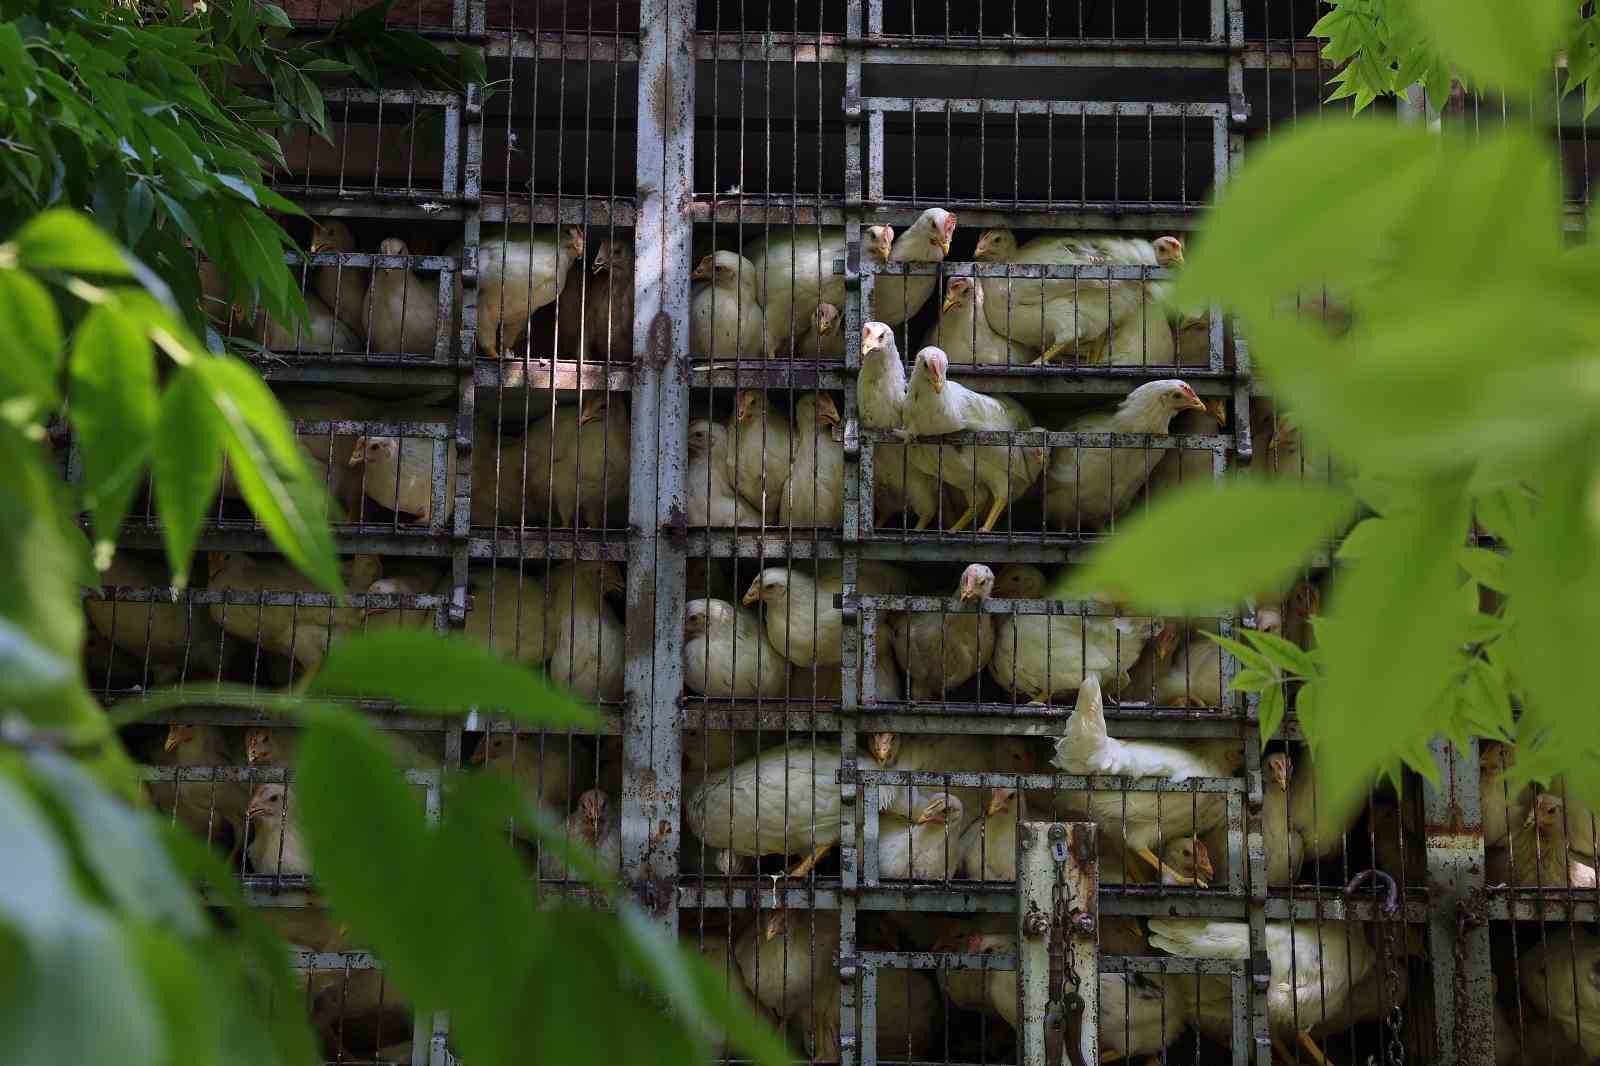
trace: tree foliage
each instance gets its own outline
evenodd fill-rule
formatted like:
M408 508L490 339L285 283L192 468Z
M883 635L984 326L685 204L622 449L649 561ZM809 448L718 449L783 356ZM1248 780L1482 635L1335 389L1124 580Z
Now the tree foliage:
M1600 276L1593 242L1566 248L1556 150L1543 133L1513 118L1491 133L1441 132L1370 117L1307 122L1255 152L1220 198L1177 285L1177 300L1222 303L1237 313L1257 371L1298 426L1330 449L1365 517L1342 544L1310 655L1268 642L1228 645L1245 668L1238 687L1259 693L1264 735L1282 721L1282 684L1299 687L1298 708L1331 817L1358 801L1376 774L1407 766L1434 780L1430 740L1482 735L1516 739L1518 779L1548 781L1559 773L1591 803L1600 798L1600 747L1584 697L1592 656L1582 646L1600 618L1600 524L1594 504L1600 473L1593 377L1600 322ZM1129 601L1163 607L1173 584L1154 567L1127 566L1130 545L1148 559L1184 559L1185 581L1217 598L1244 598L1281 586L1286 514L1306 560L1333 547L1348 520L1331 507L1308 534L1303 485L1281 477L1242 492L1228 538L1194 537L1215 515L1216 500L1197 491L1141 517L1081 580L1093 588L1110 578ZM1515 26L1490 11L1494 3L1449 4L1460 25L1439 33L1445 15L1418 0L1412 5L1340 3L1338 14L1411 11L1417 46L1436 50L1445 69L1469 71L1493 88L1526 86L1548 71L1557 27L1570 30L1575 9L1563 0L1517 5ZM1377 48L1350 56L1351 65L1421 75L1401 62L1394 35L1345 39L1340 48ZM1342 333L1295 311L1297 293L1321 288L1350 309L1352 326ZM1466 26L1485 31L1465 43Z
M283 943L250 911L230 873L199 841L151 817L114 726L194 700L193 693L156 694L112 719L92 697L82 671L82 590L109 561L117 533L140 486L152 478L175 586L183 584L225 457L245 499L279 550L327 592L342 594L326 501L273 394L249 365L204 342L196 253L219 264L230 297L286 319L304 310L283 255L290 242L270 213L296 210L265 187L259 160L281 158L274 131L290 122L325 127L319 77L353 72L370 80L394 63L425 79L483 78L477 53L446 54L420 37L384 29L385 2L313 40L291 36L282 10L256 0L219 0L153 13L120 3L0 5L0 345L0 653L0 984L9 1063L308 1064L318 1057ZM595 861L495 774L444 775L441 822L425 822L378 732L336 698L385 692L416 695L421 713L456 714L478 706L537 730L592 726L592 712L483 646L392 630L348 637L326 659L314 696L208 690L208 698L248 700L304 727L296 814L309 840L325 905L384 958L386 980L416 1009L449 1011L454 1046L481 1064L588 1059L649 1063L700 1061L707 1033L718 1031L761 1063L785 1060L784 1047L712 973L634 906ZM579 910L541 898L507 826L537 837L594 885L603 907ZM80 482L62 485L44 441L65 410L83 462ZM234 84L241 65L262 76L267 96ZM77 527L89 514L94 546Z

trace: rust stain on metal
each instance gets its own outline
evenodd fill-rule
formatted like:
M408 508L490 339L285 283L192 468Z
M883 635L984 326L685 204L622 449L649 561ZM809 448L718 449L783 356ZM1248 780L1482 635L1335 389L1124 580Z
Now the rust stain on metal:
M649 365L659 368L665 368L670 361L672 352L672 337L673 325L670 316L664 312L659 312L652 317L648 330L645 349Z

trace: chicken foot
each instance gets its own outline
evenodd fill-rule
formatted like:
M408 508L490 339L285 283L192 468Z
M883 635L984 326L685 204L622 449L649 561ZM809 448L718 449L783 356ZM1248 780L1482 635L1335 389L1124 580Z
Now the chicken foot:
M976 516L976 509L975 505L969 504L967 508L954 524L950 527L948 531L953 532L963 531L967 526L971 525Z
M836 842L829 842L817 846L798 864L786 873L788 877L802 877L810 873L819 861L832 850Z
M1040 356L1033 365L1048 366L1059 356L1065 353L1074 346L1074 338L1068 338L1058 342L1042 352Z
M1317 1066L1330 1066L1328 1058L1322 1051L1309 1031L1304 1029L1297 1032L1297 1038L1299 1042L1305 1049Z
M991 532L999 519L1008 502L1008 496L999 496L995 500L986 519L979 528L980 532Z

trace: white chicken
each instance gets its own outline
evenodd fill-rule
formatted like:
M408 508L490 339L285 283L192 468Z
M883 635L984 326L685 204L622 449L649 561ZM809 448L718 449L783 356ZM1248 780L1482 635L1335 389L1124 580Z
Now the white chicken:
M548 480L548 471L534 468L526 437L514 436L497 425L480 420L472 453L472 490L470 502L470 521L473 526L491 526L522 527L541 523L545 517L544 512L535 512L527 503L527 484L536 476Z
M942 262L948 253L957 225L956 215L944 209L930 207L898 239L890 226L868 227L864 234L864 254L876 258L879 262L932 263ZM871 317L894 327L906 322L919 311L937 286L938 278L934 271L900 276L878 276L873 287Z
M547 636L546 616L553 606L544 580L538 576L519 572L520 566L509 566L473 569L468 584L473 603L466 616L465 631L500 653L525 662L541 665L549 659L554 649L553 641Z
M1179 486L1205 482L1214 478L1214 453L1207 449L1180 448L1167 451L1152 469L1146 482L1149 492L1152 496ZM1225 401L1218 399L1206 403L1205 410L1184 410L1169 423L1169 432L1174 435L1216 435L1227 422Z
M437 613L435 609L380 606L372 600L368 600L362 610L363 629L367 630L388 626L395 626L434 629ZM365 591L368 596L417 596L449 593L449 578L431 578L419 575L385 577L371 582Z
M1025 737L994 737L966 734L906 734L885 731L868 734L865 740L865 750L879 769L912 770L945 773L979 773L984 772L1029 773L1039 769L1043 761L1035 740ZM907 819L913 818L912 787L884 785L879 788L879 809ZM962 801L969 822L994 798L995 790L943 785L942 790L951 793Z
M836 404L827 392L805 394L796 403L794 413L794 460L783 494L779 512L779 522L786 526L817 528L839 528L843 522L844 465L843 445L832 438L831 429L842 422Z
M1098 447L1066 446L1055 449L1050 459L1045 488L1045 512L1048 520L1064 531L1077 532L1100 529L1121 513L1145 484L1152 470L1165 454L1165 449L1142 447ZM1205 405L1187 384L1175 378L1145 383L1132 391L1114 412L1089 414L1075 418L1063 429L1083 433L1166 434L1173 416L1184 410L1205 410Z
M1505 782L1505 771L1515 763L1515 749L1501 741L1485 740L1480 745L1479 768L1484 841L1487 847L1504 846L1514 827L1518 826L1527 818L1534 796L1533 786L1529 785L1513 790Z
M1149 620L1098 613L1059 616L1001 613L997 619L995 649L989 664L989 673L1003 688L1036 703L1050 703L1053 697L1076 692L1086 675L1099 675L1114 692L1121 692L1129 682L1129 672L1138 660L1149 637ZM1003 567L996 576L995 597L1011 599L1057 599L1040 569L1022 563Z
M321 302L335 313L339 321L354 331L364 330L370 278L368 269L338 265L316 267L312 272L312 288ZM357 251L354 237L347 224L337 218L314 219L309 249L312 254L351 252Z
M996 277L983 279L986 313L993 327L1015 341L1044 350L1039 360L1045 364L1080 345L1086 345L1106 333L1110 323L1125 318L1147 300L1142 291L1151 283L1128 280L1086 279L1034 279ZM1045 236L1018 247L1015 236L1009 230L989 230L980 237L974 256L980 262L1097 267L1122 266L1166 267L1183 263L1183 243L1175 236L1163 236L1154 241L1106 235Z
M578 797L576 808L565 820L566 840L589 848L605 869L614 873L620 872L620 823L616 806L604 791L590 788ZM551 880L568 880L576 877L553 848L541 847L539 858L540 877Z
M688 524L694 527L728 527L759 528L763 522L761 512L735 491L730 472L731 438L727 427L705 419L697 419L688 425L688 443L689 459L685 474L686 511Z
M180 598L172 602L122 602L85 598L84 609L92 626L136 662L141 677L154 684L170 684L184 680L192 682L219 678L223 634L207 611ZM164 564L120 550L101 574L101 582L109 598L113 588L150 589L168 585L172 577Z
M957 862L960 876L974 880L1015 882L1017 876L1016 849L1018 790L1010 787L996 787L992 791L981 818L969 822L957 845Z
M304 298L308 315L305 323L294 322L285 326L264 311L260 312L252 337L268 350L280 353L307 353L360 352L365 347L356 331L335 315L329 306L316 295L306 294Z
M842 581L826 568L819 568L815 576L794 568L768 567L756 576L743 598L744 606L764 605L766 639L782 657L798 667L836 666L842 663L843 612L833 605L833 597L842 591Z
M549 679L588 699L621 700L624 683L624 628L611 606L604 601L605 594L625 592L625 575L615 562L575 562L553 567L547 579L551 604L546 622L552 648L548 669Z
M803 855L803 860L789 871L789 876L804 876L840 839L840 788L837 777L841 762L838 746L792 744L763 754L709 775L684 805L684 820L694 834L710 848L722 849L734 856ZM719 857L719 868L728 868L729 860Z
M295 605L261 606L250 603L211 603L210 616L230 635L262 650L289 657L307 674L316 670L332 643L344 632L361 628L361 609ZM316 586L291 565L279 559L257 558L242 554L212 552L208 558L210 587L265 592L322 594ZM381 565L377 556L359 555L348 560L342 567L347 587L366 588L381 575Z
M419 278L408 266L378 268L374 270L370 293L364 305L363 329L372 353L430 355L434 354L437 329L438 285ZM391 236L380 243L380 253L385 256L408 256L410 252L405 240Z
M943 481L968 500L964 512L949 529L959 532L975 521L978 508L988 502L990 510L978 528L982 532L991 532L1012 499L1022 496L1037 481L1049 457L1043 446L919 445L910 448L910 460L918 469ZM966 431L1016 431L1029 429L1033 420L1026 410L1009 396L989 397L948 379L948 358L942 350L931 346L919 352L909 383L904 411L904 428L919 437Z
M601 242L592 264L592 278L584 295L584 354L591 360L616 363L629 363L633 356L634 291L634 265L633 246L631 240L609 239Z
M1268 1021L1275 1047L1288 1059L1294 1058L1283 1042L1292 1037L1300 1041L1315 1062L1328 1061L1309 1034L1313 1027L1346 1011L1353 988L1367 977L1377 965L1378 955L1360 924L1323 919L1317 922L1267 922L1265 947L1272 968L1267 998ZM1191 958L1249 959L1250 950L1249 925L1243 922L1154 917L1148 920L1152 946L1177 956ZM1221 1036L1208 1030L1206 1011L1197 1020L1206 1035Z
M245 758L249 766L289 766L294 762L297 745L297 735L294 730L255 725L245 731ZM402 769L438 769L443 763L444 747L442 738L436 734L419 734L406 731L386 731L382 734L397 765Z
M1132 691L1141 698L1148 697L1155 706L1211 708L1221 706L1224 695L1220 646L1206 634L1215 634L1219 627L1215 619L1202 618L1168 623L1156 636L1148 671L1141 669L1134 680ZM1281 634L1281 614L1277 609L1262 607L1256 613L1256 630L1263 632Z
M789 682L790 666L769 644L763 634L759 615L719 599L702 598L689 601L685 606L684 641L685 685L693 691L711 697L750 698L783 696Z
M996 365L1021 366L1031 364L1038 355L1037 350L1010 339L991 325L984 311L984 289L975 278L962 276L949 279L939 319L930 325L923 338L923 347L934 346L945 351L950 360L957 365Z
M866 322L862 334L862 364L858 379L858 414L863 428L907 432L903 424L908 382L892 328L883 322ZM943 483L910 462L909 448L903 444L880 443L873 446L874 523L883 526L890 517L909 511L917 517L916 530L925 530L939 518L943 493Z
M1487 855L1486 879L1489 883L1531 887L1593 889L1596 885L1596 869L1576 857L1568 839L1565 803L1559 795L1547 792L1538 795L1522 825L1512 832L1505 847L1490 848Z
M1582 927L1568 927L1557 936L1544 938L1518 961L1521 1000L1549 1019L1567 1040L1580 1046L1587 1061L1600 1055L1600 937Z
M1314 862L1332 856L1346 854L1346 835L1354 825L1361 812L1360 807L1353 807L1344 815L1341 824L1327 824L1330 812L1319 801L1312 751L1309 746L1301 749L1296 759L1296 770L1289 787L1289 823L1298 828L1304 844L1306 861Z
M790 341L804 334L819 302L846 306L844 276L833 272L835 261L845 259L845 233L843 228L796 226L785 235L760 238L748 245L745 252L756 271L757 297L765 310L767 335L765 354L773 355L790 347ZM863 255L879 262L942 262L956 227L955 216L941 208L930 208L897 239L889 226L870 227L864 232ZM938 279L932 273L879 279L874 287L873 318L895 326L907 320L925 303Z
M792 914L786 909L771 911L766 921L753 924L735 942L733 952L743 982L756 1001L780 1020L785 1020L808 1008L816 997L814 992L833 969L840 936L837 913L830 911L802 911Z
M733 359L765 356L767 340L767 321L758 293L756 267L747 259L733 251L720 251L701 259L690 276L698 283L691 297L690 314L690 353L695 357Z
M302 876L311 874L312 866L309 848L296 818L297 808L292 787L281 783L263 783L256 788L245 813L249 821L249 837L248 852L251 868L257 875L288 876Z
M875 1049L881 1061L925 1061L938 1047L939 1028L937 1024L938 994L934 979L923 971L904 969L879 971L875 1009ZM814 1061L838 1061L840 1057L840 990L837 976L831 974L814 989L813 1002L801 1010L797 1022L806 1054Z
M236 851L242 846L250 788L244 784L219 781L193 781L171 782L149 781L146 788L153 804L163 817L175 819L202 839L220 842L226 839ZM169 726L160 750L149 754L147 761L153 765L167 767L225 767L238 764L238 757L225 732L216 726L187 723L175 723Z
M561 735L515 734L504 732L491 732L484 735L470 757L471 763L508 776L514 780L529 803L564 811L577 784L574 778L575 768L585 763L584 753L573 740Z
M399 514L410 516L420 523L429 523L433 520L434 502L435 438L423 436L364 435L357 438L347 464L351 467L363 466L362 488L365 495L380 505ZM448 519L453 512L454 500L455 446L448 439L445 443L444 499L441 520Z
M843 670L837 666L813 666L808 668L796 668L791 671L788 699L793 703L805 703L813 701L834 701L842 698ZM888 625L882 623L877 627L876 640L873 701L880 703L897 703L903 701L905 696L903 675L896 667ZM858 670L857 677L858 685L862 684L863 673ZM865 687L857 689L865 700Z
M772 409L764 389L744 389L737 393L735 411L727 426L731 443L727 458L728 471L737 493L771 520L777 518L790 469L796 457L790 420L785 413Z
M608 393L591 392L577 405L564 405L530 427L527 436L527 493L529 522L571 529L577 519L590 528L604 528L608 522L615 524L626 517L628 493L627 468L631 438L629 415L620 400L612 404Z
M813 312L807 331L797 340L794 353L797 358L836 362L843 359L845 352L845 344L841 308L833 303L821 302Z
M963 571L956 590L958 602L974 610L950 615L940 612L909 612L896 623L889 623L895 656L908 679L912 697L919 700L942 699L984 669L993 655L996 615L981 612L981 604L992 595L996 575L989 567L975 562Z
M884 879L943 880L956 876L959 868L961 834L964 827L964 806L959 798L948 792L915 790L912 802L914 813L909 820L887 811L881 815L878 842L879 877Z
M478 253L477 339L480 350L491 360L507 355L524 333L534 312L556 300L567 283L570 265L584 258L585 234L581 227L567 226L558 233L554 228L540 228L533 237L513 236L509 227L499 233L483 233ZM456 307L460 306L459 273L456 277ZM456 255L460 246L452 246Z
M1178 341L1164 301L1168 285L1159 281L1143 286L1144 296L1139 298L1140 286L1130 282L1123 282L1129 286L1135 302L1121 317L1110 322L1106 332L1082 347L1082 363L1087 365L1158 366L1175 365L1178 359Z
M1231 776L1243 766L1243 748L1238 741L1200 741L1176 743L1111 738L1107 731L1098 676L1090 673L1079 688L1075 710L1057 747L1051 764L1066 773L1081 775L1112 775L1136 779L1156 778L1171 782ZM1123 841L1128 849L1157 869L1162 867L1155 850L1172 838L1201 834L1226 820L1226 795L1218 793L1093 790L1087 793L1064 793L1058 798L1057 814L1085 812L1107 833Z
M1264 758L1263 806L1262 813L1263 841L1266 858L1267 880L1269 887L1286 887L1295 883L1305 857L1304 827L1294 824L1291 819L1289 792L1294 773L1294 764L1287 753L1275 752Z
M1170 840L1161 851L1160 878L1143 862L1130 867L1124 862L1125 851L1118 841L1109 840L1099 848L1099 883L1103 886L1147 883L1155 878L1166 886L1208 886L1215 874L1210 848L1204 841L1194 837L1186 836Z

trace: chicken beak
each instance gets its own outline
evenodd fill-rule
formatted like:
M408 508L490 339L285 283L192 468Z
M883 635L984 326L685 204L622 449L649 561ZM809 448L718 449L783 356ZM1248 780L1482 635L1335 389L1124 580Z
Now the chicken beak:
M821 317L818 322L818 332L819 336L825 336L832 332L831 320L827 317Z
M941 315L948 314L952 308L956 306L957 302L955 295L947 295L941 306Z
M760 579L759 575L749 588L742 598L741 603L746 606L750 606L754 605L760 601Z
M1005 810L1009 804L1009 800L1003 789L996 789L992 794L991 798L986 808L986 814L995 815Z
M169 753L173 752L181 743L180 735L175 727L168 731L163 744L163 748L164 752Z
M1214 868L1208 850L1200 850L1197 856L1196 871L1204 881L1208 882L1214 877Z
M1207 406L1204 401L1200 400L1197 396L1191 396L1186 409L1208 410Z
M874 331L867 329L863 329L861 350L863 355L880 350L882 346L879 342Z
M488 746L487 737L485 737L474 750L470 758L471 765L482 765L486 764Z
M780 910L771 915L767 922L764 933L766 941L771 941L784 931L786 923L786 911Z
M692 279L701 280L706 280L712 277L712 261L710 257L705 257L694 269L691 275Z
M1226 427L1227 423L1227 412L1225 402L1219 399L1207 405L1205 409L1215 418L1220 427Z
M359 437L355 442L355 446L350 457L347 465L352 467L363 464L365 460L365 453L367 441L365 437Z
M589 424L598 420L601 416L601 408L595 406L585 405L581 411L578 421L579 426Z
M936 394L942 392L945 382L944 377L940 374L935 373L930 375L931 384Z
M270 808L264 804L252 803L245 812L247 820L251 819L259 815L263 815L270 812Z
M605 272L609 267L609 262L607 257L602 253L597 253L595 260L591 268L591 274L598 275Z

